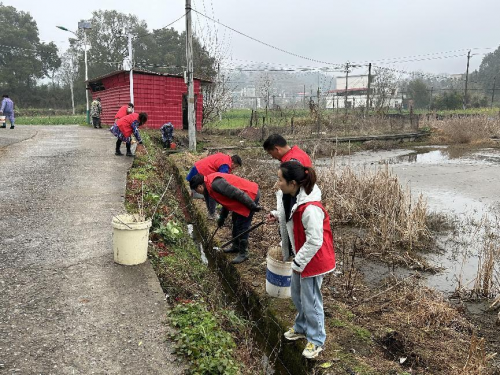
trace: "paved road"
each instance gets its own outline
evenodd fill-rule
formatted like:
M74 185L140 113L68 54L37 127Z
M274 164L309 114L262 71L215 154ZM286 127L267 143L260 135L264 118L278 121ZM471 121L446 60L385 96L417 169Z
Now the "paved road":
M113 264L111 219L113 215L123 212L126 173L132 162L131 158L114 156L114 137L106 130L75 126L17 126L14 130L0 128L0 374L180 374L183 368L171 353L171 344L164 342L167 327L164 323L167 307L158 281L149 262L132 268Z

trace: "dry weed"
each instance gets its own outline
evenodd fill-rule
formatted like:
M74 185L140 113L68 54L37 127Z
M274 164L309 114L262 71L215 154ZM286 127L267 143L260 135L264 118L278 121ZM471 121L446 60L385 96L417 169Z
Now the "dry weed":
M389 172L388 168L356 172L349 167L337 168L319 171L320 184L322 188L324 203L331 216L332 222L336 224L346 224L366 228L365 242L369 245L371 251L378 251L386 253L392 250L403 249L409 251L422 248L431 237L427 224L427 209L426 202L421 195L414 203L410 191L402 188L397 177Z
M473 143L487 140L492 137L500 135L500 117L477 116L472 117L449 117L442 120L432 119L424 121L421 125L436 129L442 142L450 144Z

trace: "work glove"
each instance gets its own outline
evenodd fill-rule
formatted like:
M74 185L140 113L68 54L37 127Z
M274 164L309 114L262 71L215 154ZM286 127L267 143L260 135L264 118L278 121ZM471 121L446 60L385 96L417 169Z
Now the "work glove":
M225 218L221 216L219 216L217 220L217 225L219 228L223 226L225 221Z

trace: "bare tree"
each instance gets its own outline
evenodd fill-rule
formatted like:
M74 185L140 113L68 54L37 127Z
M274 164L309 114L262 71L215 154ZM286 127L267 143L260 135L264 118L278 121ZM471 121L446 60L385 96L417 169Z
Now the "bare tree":
M70 48L62 57L62 63L59 72L60 78L63 84L69 85L71 93L72 109L73 116L75 114L74 89L74 83L78 78L78 61L77 57Z
M378 111L382 111L389 107L391 101L397 93L397 91L401 77L396 75L393 71L383 68L376 68L372 86L373 102L374 107Z

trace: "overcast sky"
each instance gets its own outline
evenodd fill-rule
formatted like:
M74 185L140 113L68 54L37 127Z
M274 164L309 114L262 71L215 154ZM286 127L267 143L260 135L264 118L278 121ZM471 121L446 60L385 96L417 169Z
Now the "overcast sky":
M407 71L417 70L436 74L443 73L461 73L465 71L467 50L472 48L471 70L478 68L484 53L495 50L500 42L498 15L500 11L500 0L459 1L455 0L354 0L349 1L303 0L192 0L195 9L243 33L284 50L312 59L331 63L368 62ZM90 18L93 10L116 10L137 15L141 19L146 21L150 29L163 27L184 14L185 1L181 0L100 0L68 1L56 0L3 0L4 5L11 5L20 10L29 12L37 23L42 41L54 41L62 51L67 48L69 34L54 27L59 24L76 31L78 20ZM219 39L229 51L226 56L232 58L235 64L248 64L247 60L277 64L289 64L299 66L324 66L326 65L286 54L263 45L219 26ZM375 61L380 59L401 58L418 55L425 55L401 60L426 59L422 61L402 61L388 65L386 61ZM197 31L208 21L202 16L193 14L193 23ZM172 26L179 31L186 29L183 18Z

